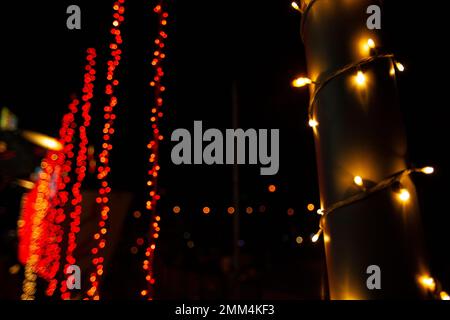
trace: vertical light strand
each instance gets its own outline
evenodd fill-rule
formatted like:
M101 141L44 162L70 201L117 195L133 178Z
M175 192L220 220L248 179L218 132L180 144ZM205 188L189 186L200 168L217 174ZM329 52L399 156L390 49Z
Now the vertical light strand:
M147 288L141 291L140 295L151 301L154 297L153 286L155 284L154 271L154 256L159 235L161 218L158 214L156 208L157 203L160 198L157 187L158 176L160 168L159 161L159 144L163 137L160 132L159 125L159 119L163 117L163 94L166 88L163 84L164 73L163 68L163 62L166 57L165 52L165 40L168 38L165 29L167 25L168 13L163 5L163 0L153 8L154 13L158 16L158 24L157 35L154 42L155 48L151 65L155 75L149 84L154 90L154 102L151 111L150 123L151 125L151 138L147 146L150 151L149 161L150 167L148 171L149 178L147 184L149 189L148 198L146 202L146 208L150 215L150 222L148 238L148 243L142 267L146 276Z
M110 31L114 38L109 47L111 56L107 63L107 69L105 93L107 96L108 102L104 109L104 115L103 140L99 157L99 162L97 178L100 184L96 201L100 208L100 218L98 224L98 232L93 235L95 244L91 251L93 256L92 263L94 270L89 277L90 287L87 291L87 299L100 300L99 287L99 280L103 274L103 265L104 261L103 252L106 246L106 241L107 225L110 212L110 205L109 205L111 189L109 175L111 171L110 164L110 153L113 147L111 140L114 133L114 125L116 117L114 110L118 103L117 97L114 92L120 82L115 78L115 72L120 63L122 51L120 48L123 42L120 27L124 20L124 15L125 9L124 4L125 0L119 0L113 3L113 26Z
M42 226L42 222L48 210L49 206L50 180L51 180L52 169L48 162L44 159L41 164L41 169L42 169L35 187L36 189L36 196L31 203L33 214L31 219L30 240L28 257L26 262L23 285L23 292L21 296L21 300L35 300L36 284L38 265L40 253L39 239L41 238L43 229Z
M38 276L49 282L46 292L47 296L52 296L57 286L56 276L60 266L60 258L63 229L61 225L65 218L63 209L67 199L66 186L68 182L67 175L70 170L70 161L73 156L71 150L74 146L70 143L76 125L74 121L79 102L75 97L69 105L69 112L63 118L56 149L48 151L44 159L41 163L41 172L33 190L27 195L22 214L23 219L19 227L20 238L19 247L19 257L20 261L26 260L26 271L22 299L34 299L36 288L35 281Z
M64 267L64 275L66 270L69 265L77 264L73 253L77 246L76 241L76 237L79 231L81 211L82 195L80 191L86 175L87 167L88 138L87 134L87 130L90 126L91 120L90 112L91 106L91 100L94 95L94 84L96 71L95 66L96 50L93 48L87 48L87 64L85 68L82 102L83 101L81 117L83 122L79 128L79 146L77 154L75 171L76 179L72 187L71 204L73 208L69 215L70 222L67 240L66 256L65 257L66 263ZM71 295L66 286L66 280L61 281L61 299L70 299ZM73 151L71 155L73 158Z
M74 134L77 126L75 119L78 110L79 100L74 97L72 101L69 105L69 112L64 115L61 128L59 134L61 145L64 147L61 153L53 153L49 156L58 162L54 169L59 171L55 178L56 179L57 193L52 199L48 213L44 219L46 234L41 237L42 247L48 249L42 256L40 260L40 270L47 270L46 276L49 283L46 292L47 296L53 296L57 286L57 281L55 278L60 268L61 261L61 244L64 232L62 225L66 217L64 209L68 201L67 185L71 182L70 175L72 168L72 160L74 156L73 149L74 148L73 141Z

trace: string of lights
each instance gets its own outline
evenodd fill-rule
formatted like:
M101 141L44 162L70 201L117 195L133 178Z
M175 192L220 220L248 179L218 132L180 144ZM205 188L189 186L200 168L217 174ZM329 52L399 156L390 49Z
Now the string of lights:
M349 64L329 74L320 74L317 80L312 80L306 77L299 77L292 82L293 87L302 87L308 85L314 86L313 87L308 109L309 125L314 129L319 125L318 121L314 118L314 108L316 104L317 98L324 87L334 79L350 72L357 71L354 80L355 84L360 88L365 86L366 82L366 77L362 69L373 62L380 59L390 59L392 67L389 73L393 77L395 74L395 70L402 72L406 69L401 63L396 60L394 54L384 54L380 53L373 39L368 39L364 46L365 51L369 52L370 56ZM391 187L396 194L399 201L406 203L410 200L411 194L401 183L402 178L418 172L429 175L435 172L433 167L405 169L381 181L372 187L368 187L366 181L363 177L359 176L354 177L353 181L355 185L359 187L360 191L354 195L331 205L327 208L322 208L316 211L321 216L318 232L311 237L312 242L317 242L324 230L324 226L327 216L339 209L363 200L380 191ZM419 283L431 293L434 298L445 300L450 300L449 295L438 285L434 279L428 276L420 276ZM312 6L318 0L302 0L299 6L296 2L292 2L292 7L303 14L301 29L301 36L304 40L305 22Z
M237 212L236 207L232 206L228 206L223 208L214 208L209 206L205 206L200 209L200 211L204 216L208 216L216 212L219 213L225 213L230 216L234 215ZM271 208L267 205L263 204L251 206L243 206L242 209L246 214L251 215L257 212L262 213L273 211L279 212L280 208ZM172 208L173 215L179 215L183 212L181 205L177 205ZM287 207L287 209L283 209L288 216L294 216L296 209L293 207ZM311 212L314 211L315 205L309 202L306 206L307 211Z
M338 209L348 206L365 199L380 191L384 190L390 187L394 187L394 192L398 193L398 199L405 203L410 200L410 194L408 190L402 186L401 181L404 177L412 174L413 173L422 173L428 175L434 173L434 167L426 167L422 168L405 169L378 183L374 186L370 188L366 188L364 179L359 176L354 177L354 183L362 190L356 194L334 204L325 209L320 209L316 212L322 216L319 226L319 230L312 238L313 242L317 242L324 229L324 223L327 216Z
M76 241L76 237L80 229L80 216L82 211L81 204L83 199L81 189L84 180L86 176L87 166L88 139L87 132L91 122L90 110L91 108L91 100L93 97L94 84L96 71L95 68L96 49L90 47L87 51L87 64L85 68L84 85L82 90L83 95L81 100L84 102L82 106L82 115L83 122L79 128L79 145L76 160L76 166L75 170L76 178L75 182L72 187L71 204L73 208L69 214L70 222L70 230L67 237L67 244L65 260L64 273L68 266L76 264L76 259L74 255L74 251L77 246ZM67 291L66 280L61 280L61 299L70 299L70 291ZM66 178L70 181L70 176ZM73 157L73 153L70 155Z
M23 287L23 293L21 297L22 300L34 300L36 291L36 281L37 277L36 273L38 260L39 256L37 243L42 231L41 223L47 212L48 206L48 202L47 200L49 191L50 175L46 168L50 168L44 160L41 165L42 171L39 176L39 181L37 182L36 189L37 190L34 203L35 214L32 220L32 231L29 249L29 255L25 267Z
M157 242L160 230L160 222L161 218L157 211L157 203L160 198L157 186L159 172L160 168L159 161L159 144L163 137L160 132L159 125L159 120L164 116L162 111L164 104L163 95L166 89L163 83L164 76L163 63L166 56L165 51L165 41L168 36L165 30L167 25L167 19L169 15L163 1L161 1L152 9L158 18L158 27L156 39L154 41L155 48L151 65L155 75L149 84L154 90L154 103L152 107L150 120L152 131L151 138L147 146L150 151L148 177L147 185L149 189L149 197L146 203L146 208L150 215L150 230L148 236L148 245L145 252L145 257L142 267L146 275L147 288L141 291L140 294L148 300L152 300L154 296L154 291L153 287L155 283L154 270L154 259Z
M64 115L59 134L59 141L51 142L52 148L41 163L41 172L33 189L25 198L19 223L19 260L26 263L26 275L24 283L22 299L34 299L36 277L39 276L49 282L46 292L49 296L53 295L57 285L55 278L60 266L60 256L63 231L61 224L65 220L64 207L67 202L66 186L70 181L71 160L73 156L73 147L71 143L76 125L75 116L78 111L79 102L75 97L69 105L69 112Z
M65 207L69 199L67 187L71 180L70 175L72 168L72 161L74 156L73 149L73 139L77 125L75 118L78 111L79 100L74 98L69 105L69 112L64 115L62 125L60 131L60 142L63 146L63 151L58 154L51 154L52 158L59 158L58 166L54 168L60 171L56 176L58 189L56 194L52 199L48 214L45 217L46 225L44 229L48 235L41 237L42 247L50 250L39 259L43 264L42 270L49 270L53 264L53 271L47 274L49 284L45 293L49 296L53 296L55 290L57 286L57 281L55 278L60 267L61 253L62 249L61 244L64 231L62 224L65 220ZM52 239L57 239L59 240L55 243Z
M120 46L123 42L120 27L124 21L124 16L125 8L124 6L125 0L119 0L113 3L113 27L109 30L114 37L114 39L109 46L111 56L107 63L107 69L105 93L107 95L108 103L104 108L104 120L102 150L99 155L99 162L97 178L100 184L96 201L100 208L100 220L98 223L98 232L93 235L94 240L96 244L91 250L93 257L91 262L95 270L89 276L90 287L87 291L87 299L100 300L99 287L99 280L103 274L103 265L104 261L103 252L106 246L106 236L108 228L108 220L111 209L109 204L111 191L110 180L111 167L110 166L110 154L113 147L111 140L115 131L114 126L116 117L115 110L118 104L118 99L115 94L115 90L119 84L119 80L115 79L116 69L120 63L122 51Z

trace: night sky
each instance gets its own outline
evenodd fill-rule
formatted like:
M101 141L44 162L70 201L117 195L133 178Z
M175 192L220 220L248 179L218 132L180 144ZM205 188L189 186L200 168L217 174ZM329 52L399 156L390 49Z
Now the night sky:
M280 172L274 176L259 176L259 166L243 166L239 167L241 211L250 206L256 211L250 216L243 212L241 220L242 289L241 296L255 298L264 296L288 298L320 298L325 260L321 244L312 245L308 237L317 230L318 217L306 211L307 203L319 204L313 135L307 124L308 91L290 87L291 79L307 72L303 45L299 34L301 16L290 7L290 1L177 1L169 5L168 52L165 66L167 94L166 110L161 126L165 139L161 148L161 174L159 182L162 195L159 210L164 218L160 241L162 248L158 257L158 268L180 274L180 270L215 277L221 261L232 254L233 219L225 210L232 205L232 166L174 166L170 160L170 133L177 128L192 129L194 120L202 120L204 128L232 129L232 85L237 87L239 128L280 128ZM82 71L86 48L94 46L98 53L98 77L92 111L94 118L92 136L100 132L100 117L104 103L105 66L112 12L110 0L32 1L7 1L1 5L0 29L2 33L0 49L0 107L7 106L18 116L20 128L38 131L55 136L72 94L78 94L82 84ZM450 258L446 247L450 220L445 200L449 191L450 167L447 153L448 107L446 44L448 33L446 13L436 7L422 8L406 0L385 1L383 21L387 51L394 52L408 69L399 78L399 96L408 134L409 160L417 166L433 165L437 175L415 178L421 205L426 241L433 273L450 289ZM128 261L140 262L139 258L130 258L129 249L136 233L145 231L146 226L133 220L132 211L142 209L145 202L146 149L150 128L148 121L153 97L148 85L152 75L150 65L153 39L157 22L152 12L154 1L128 0L123 29L124 51L118 73L121 85L112 160L114 190L133 192L134 198L118 252L113 263L114 272L106 280L111 290L128 290L124 296L133 296L132 288L116 284L112 275L123 277L134 268ZM204 297L208 295L233 297L236 293L208 288L192 293L187 283L174 292L161 283L160 297ZM80 5L82 12L82 30L66 30L66 7L72 4ZM177 217L171 211L176 204L183 210ZM209 216L201 215L204 205L212 208ZM299 246L294 240L301 235L306 242ZM275 193L268 193L270 183L278 186ZM186 246L187 239L196 243L192 250ZM92 179L87 182L87 188L96 188ZM287 216L289 207L295 210L294 216ZM265 212L258 212L261 205L266 207ZM92 137L92 142L99 144L100 140Z

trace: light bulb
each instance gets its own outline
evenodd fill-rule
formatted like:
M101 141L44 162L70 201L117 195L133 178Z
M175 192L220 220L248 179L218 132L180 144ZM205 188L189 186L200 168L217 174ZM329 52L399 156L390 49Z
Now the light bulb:
M296 10L301 12L299 5L295 2L295 1L291 3L291 6Z
M320 229L317 233L312 236L311 241L314 243L316 243L319 239L322 232L322 229Z
M312 80L308 78L304 77L300 77L292 81L292 85L297 88L303 87L312 83Z
M401 189L399 192L398 196L401 201L403 202L407 202L410 198L410 194L408 190L406 189Z
M441 300L446 300L446 301L450 300L450 297L448 293L444 291L442 291L441 290L440 295Z
M376 45L373 39L369 38L367 42L367 44L370 49L374 49L376 46Z
M431 174L435 173L434 172L434 168L429 166L430 167L425 167L421 169L421 172L428 175Z
M403 64L399 62L396 62L395 64L398 71L402 72L405 71L405 68Z
M395 70L394 66L392 66L389 72L389 73L391 76L395 76L396 73Z
M355 176L353 182L354 180L354 182L356 185L361 187L361 185L362 187L364 183L362 177L358 176Z
M316 120L312 119L310 119L308 123L309 126L313 128L314 128L318 126L318 122Z
M357 75L355 77L355 81L358 86L360 86L360 87L365 85L366 81L366 77L362 71L358 71Z
M420 284L425 288L431 291L434 291L436 287L436 285L435 281L432 277L425 275L423 277L422 275L419 279Z

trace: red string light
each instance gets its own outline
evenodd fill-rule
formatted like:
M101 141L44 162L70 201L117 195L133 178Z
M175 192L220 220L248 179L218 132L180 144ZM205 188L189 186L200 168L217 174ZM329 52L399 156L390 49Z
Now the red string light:
M19 223L19 260L26 265L26 278L24 282L24 290L23 299L34 299L36 275L50 282L45 294L52 296L58 282L54 279L60 267L60 260L61 244L63 236L63 229L61 225L65 218L64 207L67 201L67 194L65 190L73 156L71 143L74 131L76 125L74 121L78 108L79 100L73 99L69 106L69 111L63 118L59 142L62 147L61 151L49 151L41 164L41 172L33 190L27 196L22 209L22 216Z
M100 184L96 201L100 208L100 220L98 223L99 230L93 236L96 243L91 252L93 256L92 263L95 269L90 275L89 279L90 283L90 287L87 292L87 299L100 300L99 287L99 280L103 274L103 265L104 259L102 253L106 246L106 241L105 236L107 232L107 225L110 209L109 205L111 189L109 176L111 169L109 164L110 160L110 152L113 147L111 141L114 131L114 121L116 117L114 110L118 103L118 100L114 93L115 89L120 83L115 77L115 71L120 63L122 51L120 48L123 41L121 35L120 27L124 20L124 15L125 9L124 5L125 0L119 0L113 3L113 27L110 31L114 37L114 41L109 44L111 57L107 63L107 83L105 88L105 92L109 100L107 105L104 108L104 121L102 150L99 156L99 162L97 178Z
M91 121L90 111L91 107L91 100L93 97L94 84L96 72L94 68L96 64L95 60L96 56L96 50L90 47L87 51L87 64L85 68L84 85L82 90L83 94L82 98L83 104L81 109L83 122L79 129L79 137L80 141L76 161L76 170L75 168L76 180L72 187L72 199L71 204L73 208L69 215L70 220L70 230L68 234L64 272L69 265L76 264L76 259L73 254L77 246L76 241L77 234L80 230L79 225L80 225L81 205L83 197L80 191L86 175L87 167L88 140L87 131L90 125ZM65 280L61 281L61 299L70 299L70 293L67 289ZM69 144L69 157L73 159L73 145ZM66 163L66 167L70 170L72 163ZM66 178L66 183L70 181L70 177L67 173ZM72 142L74 132L71 132L70 141L67 142Z
M36 284L36 280L39 270L38 266L40 257L42 256L41 251L42 247L40 246L39 241L42 238L44 229L42 223L48 210L49 206L50 189L51 177L54 170L44 158L41 164L41 172L33 190L29 195L24 205L24 224L27 228L18 232L21 236L28 239L29 244L26 248L27 252L25 267L25 277L23 283L23 293L21 297L22 300L35 300ZM25 230L30 232L24 234Z
M150 214L150 228L148 240L148 246L145 253L145 258L143 262L143 269L146 274L147 289L141 291L141 295L151 301L154 295L153 285L155 284L154 271L154 257L157 239L159 238L160 226L161 217L157 214L156 207L157 202L160 198L157 187L158 176L160 168L159 161L159 143L163 138L158 127L159 119L163 117L162 106L163 108L163 93L166 89L162 83L164 77L163 64L165 57L164 50L165 46L164 42L167 37L167 33L163 30L167 25L168 13L164 10L162 0L153 10L158 16L159 22L157 36L154 42L156 47L153 53L153 59L151 63L154 73L153 80L149 83L154 90L154 104L151 110L151 114L150 121L152 130L151 139L147 146L150 151L150 155L149 159L150 167L148 174L149 178L147 184L149 188L149 197L146 203L146 208Z

